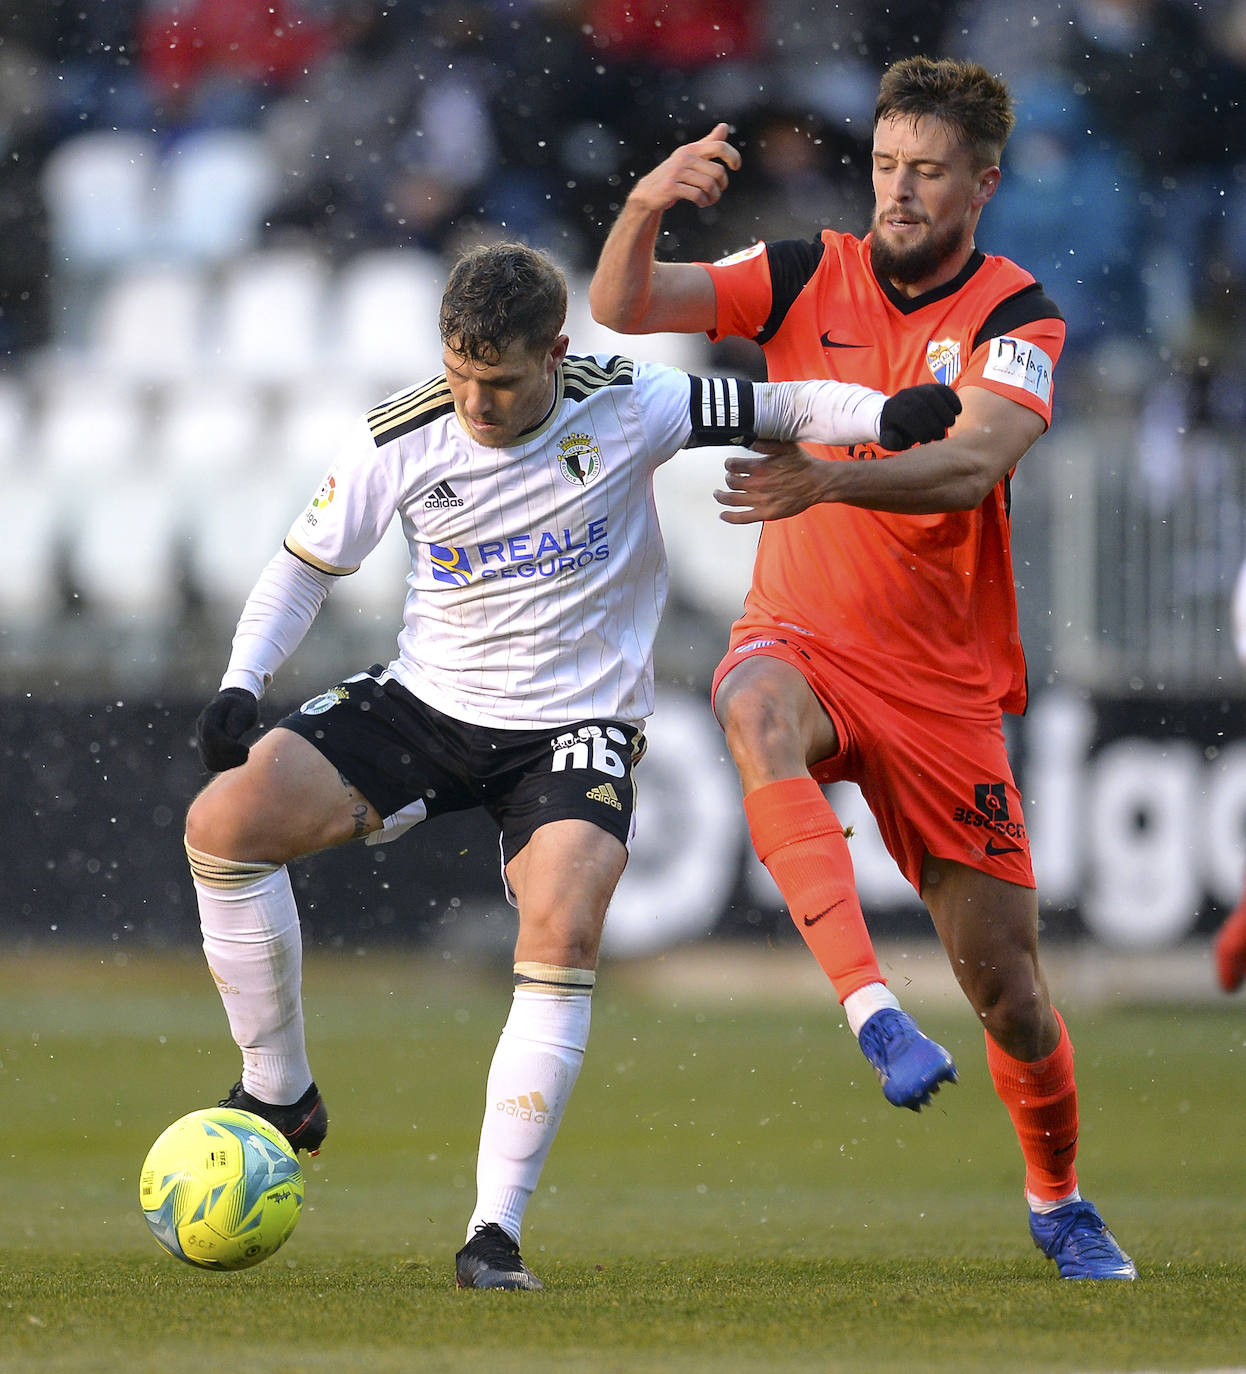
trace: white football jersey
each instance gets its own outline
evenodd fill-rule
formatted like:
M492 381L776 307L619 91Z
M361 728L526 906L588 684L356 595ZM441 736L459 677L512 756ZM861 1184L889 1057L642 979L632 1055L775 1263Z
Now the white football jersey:
M395 394L370 412L285 541L289 552L323 572L341 576L356 570L398 515L410 552L410 574L397 656L384 671L429 705L461 721L503 728L539 728L596 716L640 723L654 704L652 651L669 584L652 478L658 466L689 444L745 442L754 417L751 384L733 379L700 379L669 368L620 357L568 357L557 370L555 402L546 420L510 448L476 444L458 420L444 376Z

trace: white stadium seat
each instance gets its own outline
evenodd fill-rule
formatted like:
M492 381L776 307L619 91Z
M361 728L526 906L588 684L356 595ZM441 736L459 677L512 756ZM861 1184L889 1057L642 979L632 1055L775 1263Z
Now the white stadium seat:
M346 264L339 274L334 295L333 353L343 369L374 380L386 391L399 389L441 370L441 354L438 319L446 269L437 257L414 249L367 251Z
M86 332L86 346L92 365L143 381L157 382L189 373L202 363L208 284L201 268L182 264L151 262L120 268L105 285L92 309Z
M269 458L290 473L293 480L307 483L309 497L315 483L327 472L351 429L367 411L385 398L384 391L353 374L343 377L314 374L297 380L279 390L269 443Z
M70 273L90 273L136 260L151 252L156 215L154 189L160 176L158 149L153 135L104 129L79 133L59 143L49 155L42 172L42 187L50 219L50 231L54 253Z
M37 473L26 472L22 475L20 517L6 524L4 574L0 579L0 622L10 628L37 628L40 621L54 613L58 603L58 564L60 548L58 537L63 524L63 506L55 486L40 479Z
M184 535L182 521L185 513L168 487L149 474L135 473L100 488L82 508L67 539L69 581L81 595L88 614L100 624L131 627L150 632L173 624L181 606L179 575Z
M284 538L315 490L295 489L284 472L258 464L248 476L224 483L194 511L189 533L188 568L195 588L230 617L240 610L262 568L279 549Z
M322 359L328 268L311 248L296 247L287 249L270 249L247 256L228 266L221 285L215 333L210 350L213 367L264 382L283 382L314 369Z
M207 498L215 486L250 473L254 463L267 461L263 446L265 409L259 388L244 379L211 375L186 378L164 390L160 411L148 435L145 446L159 476L189 499Z
M208 264L221 262L253 248L258 241L266 208L273 202L279 189L280 171L262 134L240 129L204 129L179 139L167 156L161 190L161 248L173 258Z
M0 375L0 475L16 478L25 474L29 464L28 453L32 442L29 392L24 382L11 375Z
M99 373L88 373L51 387L43 397L42 414L32 446L32 456L43 479L56 484L65 502L76 507L102 487L136 470L141 464L146 417L140 389Z

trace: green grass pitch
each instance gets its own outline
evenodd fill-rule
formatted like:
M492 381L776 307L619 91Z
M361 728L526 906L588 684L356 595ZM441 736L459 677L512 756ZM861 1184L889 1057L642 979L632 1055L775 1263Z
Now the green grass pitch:
M455 1292L451 1268L473 1200L473 1163L486 1067L509 1002L509 972L380 949L313 954L305 972L309 1038L333 1122L326 1150L307 1165L307 1205L290 1243L267 1263L235 1275L194 1271L160 1252L137 1209L137 1172L151 1140L175 1117L221 1098L238 1073L217 997L196 950L171 954L10 950L0 966L0 1371L202 1374L205 1369L317 1374L341 1371L572 1371L935 1372L1224 1370L1246 1368L1246 1001L1142 1004L1120 997L1081 1006L1062 997L1077 1051L1082 1113L1081 1180L1141 1269L1137 1284L1063 1284L1028 1240L1016 1143L986 1074L982 1041L968 1008L951 998L906 1002L956 1055L962 1079L919 1115L888 1107L831 1000L772 976L774 997L711 995L640 965L605 965L595 1000L592 1042L571 1109L525 1221L524 1256L548 1286L544 1294Z

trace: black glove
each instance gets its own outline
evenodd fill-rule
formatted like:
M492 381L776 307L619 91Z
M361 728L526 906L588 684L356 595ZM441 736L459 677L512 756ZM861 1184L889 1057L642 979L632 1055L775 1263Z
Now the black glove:
M942 439L962 407L956 392L949 386L931 383L904 388L888 398L882 409L880 424L880 443L887 450L897 452L916 445Z
M257 698L245 689L232 687L223 689L203 709L196 722L196 734L199 753L204 766L210 772L216 773L242 765L248 758L249 748L240 742L243 736L258 724L259 706Z

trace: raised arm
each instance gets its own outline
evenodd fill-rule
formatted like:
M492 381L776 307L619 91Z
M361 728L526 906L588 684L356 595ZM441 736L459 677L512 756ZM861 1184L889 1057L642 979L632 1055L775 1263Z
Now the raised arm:
M663 213L682 199L702 208L717 203L728 183L728 171L740 168L740 154L726 139L728 125L719 122L707 137L681 146L635 184L605 242L590 286L589 301L594 320L621 333L702 332L713 328L716 320L715 292L709 274L696 264L656 262L654 252Z

